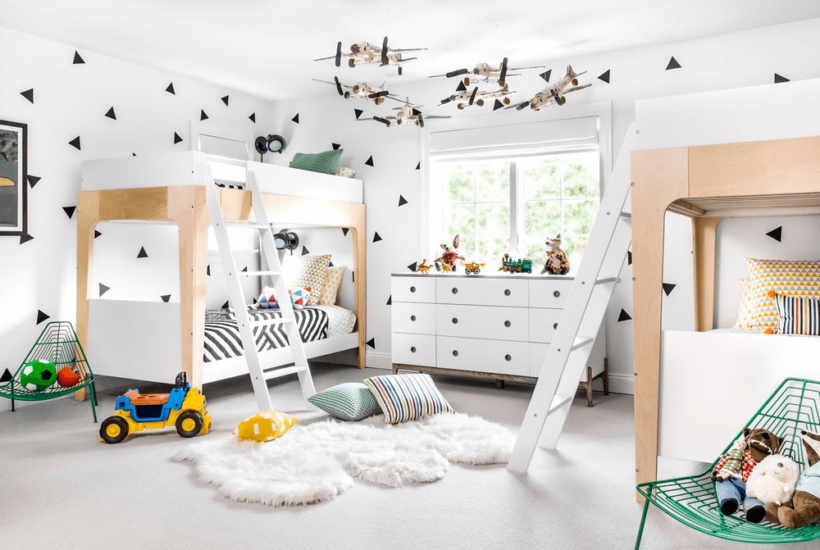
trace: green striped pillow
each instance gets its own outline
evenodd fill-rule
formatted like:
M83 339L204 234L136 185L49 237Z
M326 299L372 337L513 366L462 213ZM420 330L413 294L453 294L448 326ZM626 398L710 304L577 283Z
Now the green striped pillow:
M372 377L364 380L385 416L385 423L397 424L431 415L443 413L453 413L454 411L435 385L431 377L426 374L408 374L404 375L388 375Z
M336 418L344 420L358 420L381 413L380 408L366 385L361 383L345 383L333 387L311 396L307 401Z
M291 168L306 170L334 175L338 167L341 155L344 150L338 149L315 154L310 154L296 153L290 165Z

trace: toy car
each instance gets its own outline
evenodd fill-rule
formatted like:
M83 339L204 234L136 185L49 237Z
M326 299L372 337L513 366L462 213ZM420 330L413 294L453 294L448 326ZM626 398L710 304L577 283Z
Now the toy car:
M480 268L485 266L485 263L465 263L464 268L465 266L465 274L480 274Z
M122 442L129 433L148 429L159 429L174 425L180 436L187 438L208 433L211 422L211 417L207 410L207 401L198 388L192 388L187 381L185 372L180 372L176 377L175 386L169 394L149 394L141 395L137 389L130 389L116 400L114 415L107 418L102 424L99 432L101 441L111 444Z

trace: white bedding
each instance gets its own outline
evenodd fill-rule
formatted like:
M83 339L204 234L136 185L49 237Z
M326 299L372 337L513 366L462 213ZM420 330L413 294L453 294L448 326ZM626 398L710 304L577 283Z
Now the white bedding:
M352 333L356 322L356 316L352 311L336 305L318 305L311 306L326 312L328 316L328 338L344 335Z

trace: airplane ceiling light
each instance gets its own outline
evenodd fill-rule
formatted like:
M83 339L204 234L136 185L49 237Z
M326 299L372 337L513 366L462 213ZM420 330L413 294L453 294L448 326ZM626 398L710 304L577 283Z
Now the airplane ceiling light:
M474 105L483 106L486 100L490 99L503 98L502 101L505 105L510 105L510 100L508 96L516 92L510 90L506 84L500 89L493 91L480 91L477 86L471 91L467 89L463 82L460 82L458 87L456 93L442 100L439 105L444 105L452 102L456 103L459 110L463 110L465 107Z
M376 121L381 123L390 128L394 123L399 126L416 126L424 128L426 119L442 119L451 118L450 116L434 115L424 116L420 110L421 106L416 106L410 103L408 98L403 106L394 108L397 112L395 116L363 118L357 119L360 121Z
M402 64L407 61L413 60L418 58L403 58L402 53L412 51L423 51L427 48L396 49L388 47L388 37L385 36L381 48L367 42L361 42L350 45L350 53L346 53L342 52L342 43L338 42L335 56L326 57L317 59L314 61L321 61L330 59L334 59L336 67L341 67L341 57L348 57L348 65L352 68L359 64L363 64L380 63L381 66L396 65L398 68L398 74L402 75Z
M554 84L548 86L538 93L530 100L506 107L506 109L510 109L514 108L519 111L524 109L528 106L533 110L537 111L551 104L564 105L566 102L565 94L590 87L591 83L579 86L578 76L584 75L587 71L580 73L575 73L570 65L568 65L566 75L560 80Z
M508 60L505 56L498 68L493 67L486 63L478 63L473 70L465 68L449 72L443 75L436 75L428 77L430 78L450 78L471 73L472 77L465 77L463 80L465 86L470 86L471 79L483 81L489 83L497 83L503 87L506 82L506 78L512 76L520 76L520 73L508 73ZM510 68L509 71L520 71L546 68L543 66L526 67Z
M352 97L369 101L373 101L377 105L383 104L385 98L393 99L397 101L401 101L398 97L391 94L385 89L386 85L384 83L380 86L376 86L370 85L364 82L360 82L352 86L341 83L338 78L334 76L334 82L327 81L316 79L312 79L318 82L334 85L339 95L347 99Z

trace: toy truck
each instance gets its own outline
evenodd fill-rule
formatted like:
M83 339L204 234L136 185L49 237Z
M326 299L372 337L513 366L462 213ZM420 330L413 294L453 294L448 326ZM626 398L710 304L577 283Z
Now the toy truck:
M138 389L130 389L116 400L114 415L107 418L102 424L100 430L100 440L112 444L121 442L131 433L148 429L159 429L171 426L175 427L179 435L186 438L208 433L211 422L211 417L207 410L207 401L198 388L192 388L187 381L185 372L180 372L176 377L175 386L169 394L140 394Z
M485 266L485 263L478 263L472 262L474 263L465 263L465 274L480 274L480 268Z

